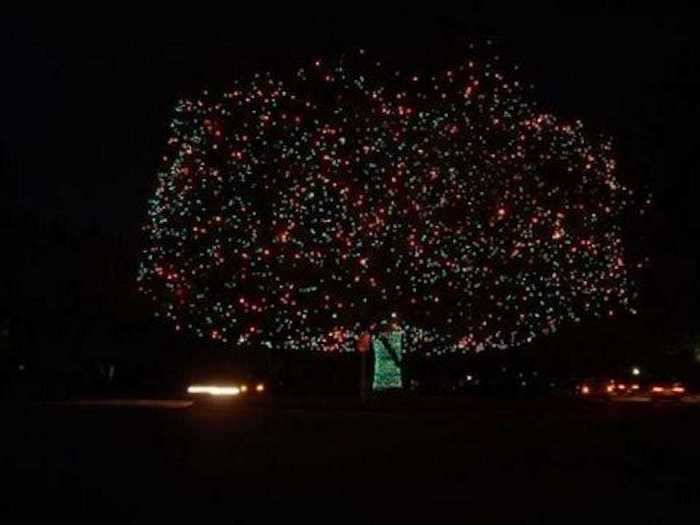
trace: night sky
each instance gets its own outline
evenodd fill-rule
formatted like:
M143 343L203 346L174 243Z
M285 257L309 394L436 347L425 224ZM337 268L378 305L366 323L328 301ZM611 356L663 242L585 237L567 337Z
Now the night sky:
M380 18L361 14L324 17L289 13L265 16L163 17L104 13L85 23L75 12L45 17L44 22L27 18L6 18L0 24L3 54L2 107L2 192L4 259L10 268L3 273L1 314L10 320L13 330L42 347L56 346L71 354L98 340L118 349L126 331L150 325L149 312L135 290L136 267L143 238L140 230L166 136L170 112L178 97L208 87L214 89L254 71L287 69L320 56L332 56L361 46L404 69L438 68L458 61L463 44L492 38L504 61L521 65L520 78L533 82L542 106L556 114L585 121L587 127L614 137L623 180L655 195L655 205L647 221L630 229L631 242L651 258L650 276L645 282L643 316L672 318L674 327L695 325L698 212L698 142L700 61L695 16L630 18L615 16L580 17L486 14L476 11L455 16L434 17L397 14Z

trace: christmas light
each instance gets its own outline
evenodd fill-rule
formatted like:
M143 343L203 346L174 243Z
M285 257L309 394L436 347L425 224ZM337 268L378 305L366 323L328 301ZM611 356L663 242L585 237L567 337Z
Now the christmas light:
M148 240L137 277L141 291L152 298L159 316L214 343L230 347L260 345L330 352L353 351L355 337L391 320L400 328L399 352L448 353L520 346L587 317L612 317L632 310L636 290L631 269L638 266L623 249L621 215L632 203L633 193L617 178L611 143L590 137L581 122L567 122L537 108L528 91L501 66L471 56L444 73L431 76L418 72L395 76L361 53L335 62L320 59L287 79L260 73L219 95L208 93L178 102L145 228Z

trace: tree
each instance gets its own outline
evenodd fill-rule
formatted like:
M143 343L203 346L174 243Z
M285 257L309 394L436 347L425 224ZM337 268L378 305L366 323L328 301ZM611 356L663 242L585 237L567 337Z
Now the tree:
M454 68L431 76L391 74L361 53L329 65L319 60L285 80L261 73L216 96L208 92L178 102L145 228L149 239L139 271L140 288L174 326L229 346L262 345L277 348L352 352L354 339L363 332L382 333L381 325L390 322L402 329L402 350L434 353L467 352L518 345L588 316L613 316L632 309L634 264L625 252L621 235L623 217L633 195L617 178L610 142L590 139L580 121L570 123L542 111L529 98L530 93L497 61L480 63L471 58Z

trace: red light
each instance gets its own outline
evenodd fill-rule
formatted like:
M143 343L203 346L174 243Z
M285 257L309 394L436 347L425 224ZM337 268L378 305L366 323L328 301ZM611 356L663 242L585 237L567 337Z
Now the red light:
M652 388L652 392L659 393L663 392L664 390L664 388L663 387L655 386L653 387Z
M588 386L587 385L583 385L581 388L581 393L585 395L590 393L590 390Z
M606 387L606 391L609 392L613 392L614 390L614 385L609 385Z
M622 390L626 389L626 385L622 384L618 384L620 385L617 385L617 388L621 390Z
M672 390L673 392L678 393L683 393L685 392L685 388L683 387L673 387Z

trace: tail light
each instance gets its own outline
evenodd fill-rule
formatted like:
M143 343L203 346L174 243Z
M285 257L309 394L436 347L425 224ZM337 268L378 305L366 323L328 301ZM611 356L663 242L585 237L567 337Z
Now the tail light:
M587 385L583 385L581 388L581 393L585 395L589 394L590 393L590 389Z
M685 388L684 387L676 386L672 388L672 391L675 393L683 393L685 392Z
M660 393L664 391L664 389L663 387L655 386L650 390L655 393Z

